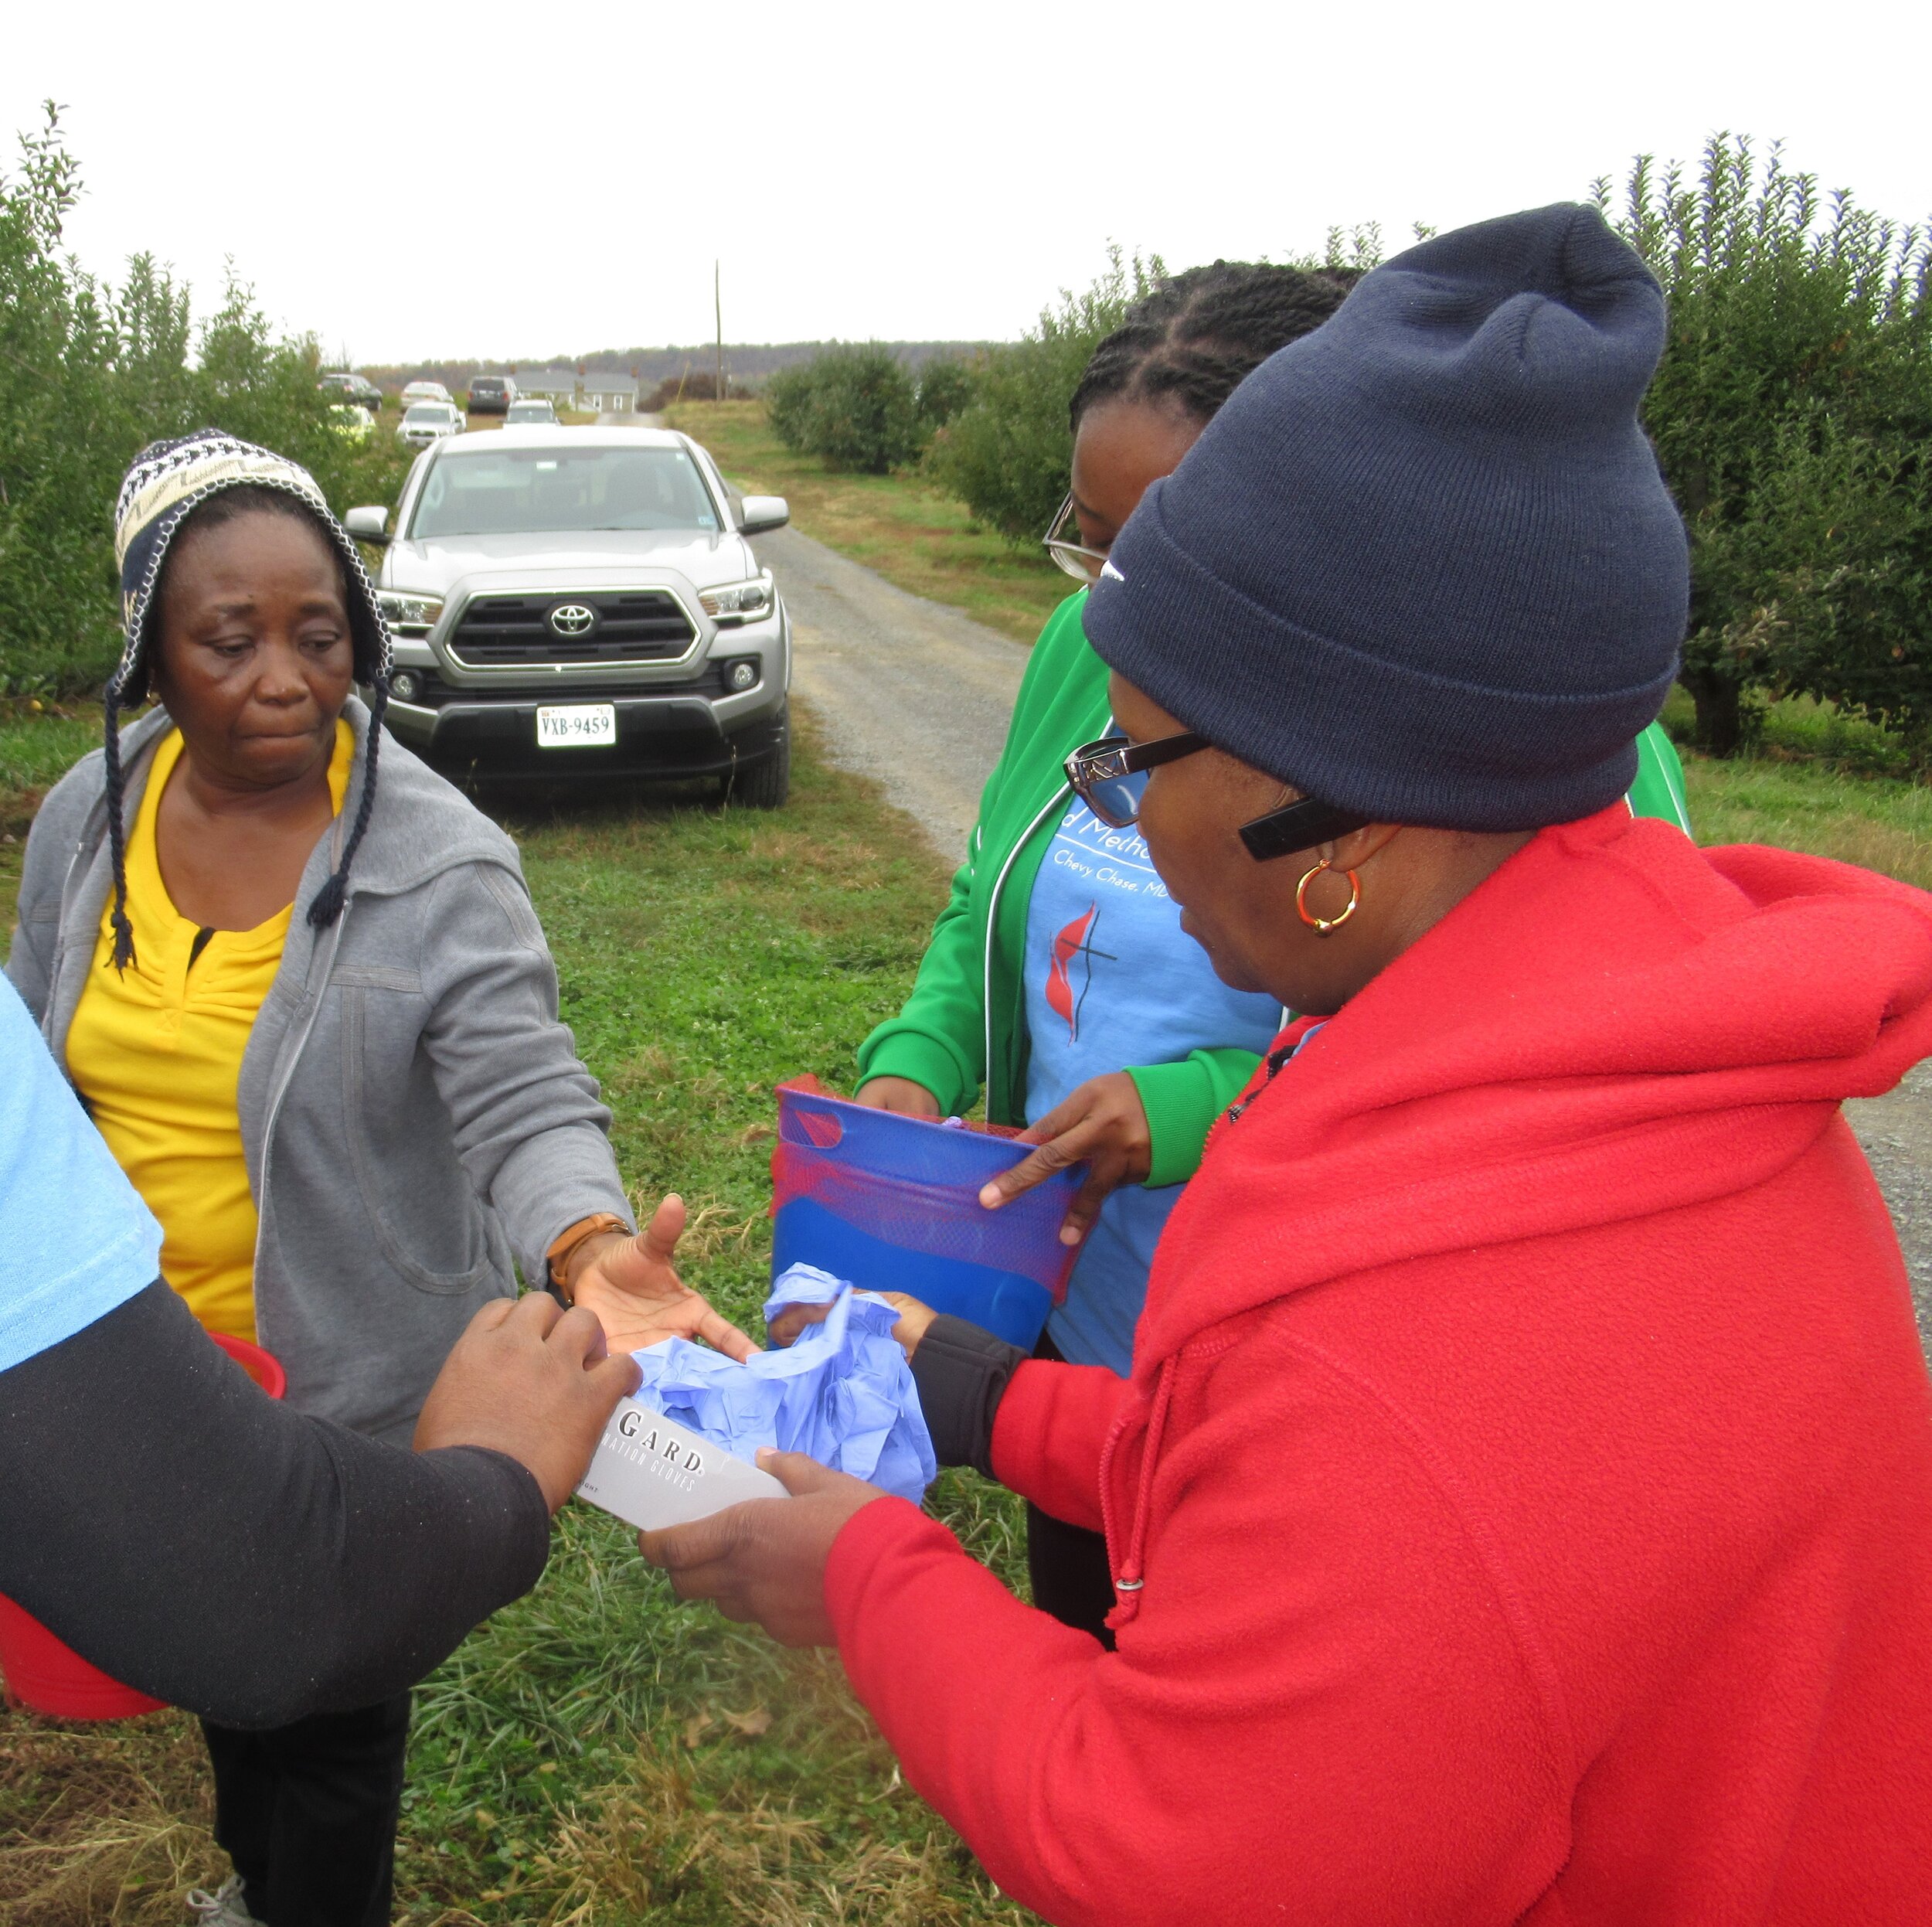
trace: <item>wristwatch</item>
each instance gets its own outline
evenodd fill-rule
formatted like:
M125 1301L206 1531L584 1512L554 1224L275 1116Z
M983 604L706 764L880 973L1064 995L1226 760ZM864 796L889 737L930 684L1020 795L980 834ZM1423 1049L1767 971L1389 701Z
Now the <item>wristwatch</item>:
M608 1213L598 1213L577 1221L564 1231L548 1248L546 1256L550 1285L566 1306L573 1302L567 1279L568 1262L580 1245L594 1236L614 1231L631 1234L634 1228L621 1218Z

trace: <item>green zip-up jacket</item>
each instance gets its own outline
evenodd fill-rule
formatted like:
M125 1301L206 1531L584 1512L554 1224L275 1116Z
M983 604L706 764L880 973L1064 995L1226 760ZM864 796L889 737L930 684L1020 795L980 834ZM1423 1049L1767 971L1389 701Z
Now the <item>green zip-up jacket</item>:
M1028 909L1036 873L1070 799L1063 764L1073 749L1105 734L1111 719L1107 669L1086 642L1081 625L1084 589L1063 601L1043 628L1022 679L1003 752L985 788L968 858L957 872L904 1009L868 1036L859 1051L860 1078L900 1076L926 1087L947 1115L966 1110L984 1083L988 1118L998 1123L1022 1124L1029 1050L1022 970ZM1148 1187L1182 1183L1197 1169L1209 1128L1251 1078L1259 1059L1243 1049L1206 1049L1176 1063L1128 1067L1148 1113L1152 1148ZM1653 723L1638 740L1639 773L1628 798L1634 813L1672 821L1689 832L1679 759L1662 728Z

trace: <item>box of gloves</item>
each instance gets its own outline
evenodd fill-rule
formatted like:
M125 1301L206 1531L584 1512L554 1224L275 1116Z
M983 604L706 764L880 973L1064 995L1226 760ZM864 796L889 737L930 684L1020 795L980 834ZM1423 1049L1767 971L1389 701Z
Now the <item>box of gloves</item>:
M632 1398L616 1406L577 1494L638 1529L655 1530L693 1520L748 1499L788 1496L781 1482L759 1468Z

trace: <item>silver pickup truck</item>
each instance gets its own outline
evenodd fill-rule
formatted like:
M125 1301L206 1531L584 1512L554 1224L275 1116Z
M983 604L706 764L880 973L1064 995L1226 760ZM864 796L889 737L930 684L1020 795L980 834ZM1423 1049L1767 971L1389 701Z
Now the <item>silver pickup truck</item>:
M377 580L379 601L396 640L388 727L437 764L485 775L591 778L720 777L738 801L770 809L784 802L789 783L790 621L769 570L762 568L745 538L787 521L781 497L730 497L708 451L683 434L663 429L540 427L451 437L428 448L410 472L390 529L386 508L357 507L346 518L352 534L385 549Z

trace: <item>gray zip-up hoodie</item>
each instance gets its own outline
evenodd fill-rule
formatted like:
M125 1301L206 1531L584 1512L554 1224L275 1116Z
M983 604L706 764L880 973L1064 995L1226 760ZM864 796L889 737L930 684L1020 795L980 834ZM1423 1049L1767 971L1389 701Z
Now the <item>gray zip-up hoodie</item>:
M557 977L510 839L420 761L386 736L374 806L339 921L317 932L302 912L331 870L359 799L369 711L353 698L346 710L359 745L345 808L305 866L282 962L244 1052L237 1096L243 1146L260 1221L254 1281L258 1337L287 1370L291 1403L370 1435L404 1441L447 1350L482 1302L516 1292L513 1259L531 1284L544 1281L547 1248L573 1222L602 1211L632 1221L607 1136L610 1116L557 1013ZM94 957L111 879L100 752L77 764L46 798L31 829L7 972L64 1069L66 1040ZM122 739L130 826L168 718L157 709L128 727Z

